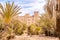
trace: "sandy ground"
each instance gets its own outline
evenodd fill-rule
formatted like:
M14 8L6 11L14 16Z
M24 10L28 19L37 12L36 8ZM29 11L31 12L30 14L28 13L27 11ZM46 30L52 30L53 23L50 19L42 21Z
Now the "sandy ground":
M31 36L26 36L20 35L22 36L15 36L15 38L10 40L59 40L59 38L52 37L48 37L44 36L45 37L35 35Z

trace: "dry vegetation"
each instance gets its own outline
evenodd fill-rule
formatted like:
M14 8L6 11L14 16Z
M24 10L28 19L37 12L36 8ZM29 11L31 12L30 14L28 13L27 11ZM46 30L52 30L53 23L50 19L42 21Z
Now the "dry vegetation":
M7 2L4 7L2 4L0 4L0 8L1 10L0 10L0 17L1 19L0 19L0 40L8 40L12 38L15 38L16 35L21 36L22 37L21 35L25 33L27 33L27 35L32 36L32 35L40 35L40 34L43 35L44 34L44 36L57 37L57 34L55 34L56 31L55 31L55 23L54 23L54 19L52 19L53 16L52 15L53 14L53 11L52 11L53 10L52 7L54 6L51 4L49 5L49 1L48 4L46 5L46 13L45 14L41 15L40 19L37 26L37 24L31 24L30 26L28 26L27 25L19 21L19 20L15 20L15 17L18 16L18 14L20 14L21 12L19 12L21 8L20 7L14 4L14 2L12 3ZM40 37L37 36L37 39L39 38L39 40L42 40L42 39L40 39ZM32 37L33 38L36 36ZM44 39L45 37L43 38ZM23 37L23 38L25 38ZM50 6L51 6L51 7ZM13 20L14 19L14 20ZM23 35L24 36L24 35ZM28 37L27 37L28 38ZM31 37L30 37L31 38ZM48 37L47 37L48 38ZM18 40L18 39L17 39ZM25 39L24 39L25 40ZM33 39L34 40L34 39ZM49 40L49 39L48 40Z

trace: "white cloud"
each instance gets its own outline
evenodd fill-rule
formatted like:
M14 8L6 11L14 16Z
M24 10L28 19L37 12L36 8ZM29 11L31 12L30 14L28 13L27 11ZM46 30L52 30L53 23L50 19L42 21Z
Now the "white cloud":
M23 14L28 13L32 14L32 12L37 10L38 11L41 13L45 12L44 11L44 5L46 4L45 0L36 0L32 3L26 4L21 4L22 7L25 6L32 6L29 8L22 8L22 11Z
M20 15L24 15L26 13L34 14L32 13L37 10L38 11L41 13L45 12L44 11L44 5L46 4L46 0L8 0L8 1L12 2L13 1L16 3L14 4L19 4L17 5L22 7L21 12L22 10L22 14ZM7 0L5 0L3 2L1 1L0 3L6 4L5 3Z

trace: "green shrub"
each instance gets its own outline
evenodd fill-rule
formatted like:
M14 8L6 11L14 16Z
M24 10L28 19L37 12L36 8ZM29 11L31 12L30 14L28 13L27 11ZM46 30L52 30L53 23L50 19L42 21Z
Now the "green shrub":
M37 26L33 24L29 26L28 29L28 34L36 35L35 34L37 35L43 32L41 27Z
M13 29L15 34L18 35L24 34L23 33L23 32L26 28L26 24L22 23L19 21L15 21L14 24L14 29Z

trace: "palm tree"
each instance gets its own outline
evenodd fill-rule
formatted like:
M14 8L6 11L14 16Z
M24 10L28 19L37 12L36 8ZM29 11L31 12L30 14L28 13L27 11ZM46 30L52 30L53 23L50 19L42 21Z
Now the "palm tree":
M12 3L6 2L5 6L4 4L3 6L0 2L0 13L2 17L3 22L6 28L6 32L7 31L9 30L9 26L12 22L12 21L14 18L15 17L22 12L20 10L21 8L20 7L14 4L14 2Z
M48 3L46 5L46 9L50 16L55 22L55 26L54 24L55 28L55 31L59 38L60 36L60 14L59 16L60 12L60 7L59 3L60 5L60 0L47 0Z
M12 19L17 15L21 13L22 12L19 12L21 8L16 5L14 5L14 2L11 4L8 2L7 1L4 7L1 3L0 5L0 9L1 9L0 13L3 19L5 24L7 24L11 23Z

